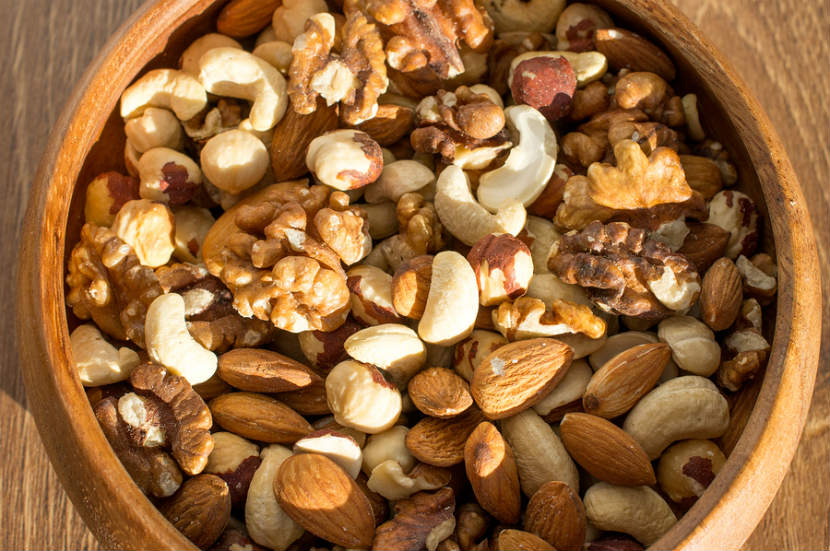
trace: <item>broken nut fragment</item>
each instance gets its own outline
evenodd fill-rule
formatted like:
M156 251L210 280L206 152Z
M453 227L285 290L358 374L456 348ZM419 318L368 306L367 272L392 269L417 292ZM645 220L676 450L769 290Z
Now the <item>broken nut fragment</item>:
M475 273L479 289L479 303L484 306L496 305L508 299L515 299L526 292L533 273L533 264L529 248L520 240L508 234L489 234L478 241L466 256Z
M444 488L432 493L420 492L408 499L395 502L393 506L394 518L377 527L372 548L392 550L425 549L435 551L439 543L451 535L455 528L456 520L454 515L455 505L455 497L452 488Z
M590 307L560 299L555 299L548 310L542 300L530 297L522 297L513 301L505 300L493 313L493 323L496 329L510 341L514 341L538 337L548 337L571 333L581 333L593 339L597 339L605 335L606 325L604 321L593 313Z
M313 139L309 145L305 160L308 168L318 181L337 190L345 191L359 188L374 182L380 176L383 165L381 148L367 133L356 130L342 129L328 132Z
M325 384L327 401L336 421L344 426L353 428L369 434L381 432L394 425L400 415L402 407L401 396L395 385L387 381L375 367L352 360L346 360L336 365L326 378Z

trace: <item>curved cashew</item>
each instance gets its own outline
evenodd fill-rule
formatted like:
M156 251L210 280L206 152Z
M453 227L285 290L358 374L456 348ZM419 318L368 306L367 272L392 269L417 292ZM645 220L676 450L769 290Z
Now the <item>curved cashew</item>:
M656 459L669 444L678 440L695 438L704 439L720 437L726 430L729 424L729 407L725 398L710 380L699 376L684 376L667 381L646 394L629 412L622 426L643 448L651 460Z
M546 304L550 304L555 300L565 300L577 304L593 307L593 303L587 296L584 290L579 285L565 283L554 274L550 273L538 273L531 279L526 296L540 299Z
M276 40L257 44L253 51L253 55L260 57L279 70L281 74L288 75L289 67L293 58L292 45L287 42Z
M198 114L207 104L207 95L203 86L198 80L184 72L172 69L157 69L147 73L130 86L122 93L120 112L124 119L137 116L149 107L157 107L172 110L180 120L189 120Z
M721 349L711 329L699 320L690 316L673 316L660 322L658 329L658 336L661 341L665 342L671 347L673 360L679 368L697 375L708 376L715 372L720 365Z
M218 361L216 354L202 347L189 333L185 319L185 301L180 295L172 293L159 296L150 305L147 311L145 322L145 340L146 348L151 359L165 366L172 372L186 378L191 385L203 382L210 378L216 370Z
M88 387L104 385L122 381L128 378L131 372L140 362L138 354L132 349L125 347L117 349L105 339L96 326L92 324L84 324L76 328L70 335L73 362L83 385Z
M197 187L202 183L202 174L200 168L190 157L172 149L161 147L147 150L139 159L137 168L140 181L139 193L142 198L166 203L171 202L177 204L183 203L188 201ZM185 172L180 175L182 167Z
M475 274L471 266L463 256L453 251L444 251L437 254L433 260L430 287L424 312L418 326L418 334L425 342L446 346L452 345L469 336L472 332L479 308L478 287Z
M156 147L166 147L177 150L183 147L183 136L181 124L174 114L167 110L149 106L141 115L127 120L124 128L127 139L137 152L141 153Z
M550 271L547 266L547 262L551 247L561 238L561 235L556 229L554 225L550 220L536 216L527 216L526 226L526 230L532 241L530 245L531 254L534 265L534 273L549 273Z
M396 202L406 193L418 191L435 182L434 172L416 160L399 160L384 165L381 174L376 182L366 187L365 199L369 203L379 203L385 200Z
M262 461L252 477L245 504L245 526L252 540L258 544L271 549L284 549L304 534L304 529L290 518L281 508L276 499L274 491L274 480L281 463L293 454L290 450L274 443L263 450L260 455Z
M583 501L587 518L593 525L602 530L627 533L646 546L651 545L670 529L678 520L664 499L648 486L628 487L617 486L604 482L598 482L586 491Z
M219 95L248 100L252 102L250 117L253 128L259 131L266 131L272 128L282 119L287 107L286 81L279 71L267 62L243 50L225 47L212 49L204 54L199 61L199 80L207 91Z
M264 176L270 163L270 158L265 145L257 137L250 133L242 130L230 130L213 136L205 145L200 154L201 166L204 174L212 184L222 190L233 194L237 194L257 184Z
M512 87L513 74L517 66L523 61L537 57L550 57L557 58L562 57L569 62L573 69L576 77L578 86L582 87L592 82L600 79L606 72L608 68L607 58L603 54L596 51L577 52L567 51L531 51L519 55L511 61L510 71L508 74L508 88Z
M439 476L430 476L430 470L440 470L436 467L430 467L426 472L405 474L400 464L393 460L388 460L381 463L373 469L367 482L368 488L389 500L399 500L408 498L413 494L421 491L438 489L446 484L447 479Z
M505 207L515 201L521 201L525 207L530 205L543 191L553 173L558 149L556 137L546 118L538 110L526 105L513 105L504 110L508 127L513 135L518 134L519 138L518 144L512 148L504 165L481 176L477 192L479 201L483 206L493 211Z
M434 204L441 223L454 236L466 244L471 246L484 236L491 233L508 233L515 236L525 227L526 213L524 206L517 201L505 206L492 214L479 204L472 195L467 175L458 166L450 165L443 170L437 180Z
M199 76L199 61L206 52L212 49L222 47L238 49L242 49L241 43L226 35L219 33L208 33L198 38L188 46L182 54L179 60L179 65L182 71L196 78Z
M383 462L390 460L400 465L403 470L407 472L415 466L416 461L406 446L405 441L409 429L402 425L397 425L382 432L369 436L363 451L363 471L368 475Z

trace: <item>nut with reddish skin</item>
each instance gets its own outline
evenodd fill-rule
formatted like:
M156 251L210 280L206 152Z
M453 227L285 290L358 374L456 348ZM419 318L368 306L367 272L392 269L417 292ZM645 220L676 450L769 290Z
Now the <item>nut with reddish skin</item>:
M413 319L420 319L424 312L429 291L432 269L433 255L422 255L410 259L403 262L394 273L392 281L392 299L393 305L398 314Z
M370 265L360 265L350 269L347 274L347 284L350 291L351 311L352 315L357 321L366 325L373 325L400 322L400 317L393 306L392 293L392 276L378 268Z
M210 401L210 410L218 426L235 434L252 440L271 443L293 443L313 431L307 421L290 407L267 395L247 392L233 392L220 395Z
M730 238L730 233L716 224L688 222L687 225L689 232L680 248L677 252L685 256L695 267L699 273L703 273L719 258L723 256Z
M511 86L511 92L515 101L520 104L526 104L539 110L548 120L552 122L565 117L570 113L572 106L572 100L577 84L576 76L570 63L563 57L555 58L544 56L540 56L522 61L517 65L513 71Z
M488 234L479 240L468 253L467 258L475 273L479 291L479 303L484 306L492 306L509 299L515 299L525 293L533 275L533 264L529 248L522 241L508 234Z
M343 191L360 188L377 180L381 173L383 166L382 152L380 147L367 133L356 130L343 129L327 132L311 141L306 156L306 165L318 181L337 190Z
M507 339L503 336L494 332L482 330L474 330L471 336L457 344L454 351L453 366L456 372L468 382L472 380L475 369L482 360L503 345L507 344Z
M750 255L758 245L758 210L754 203L746 194L733 190L723 190L714 195L709 204L709 217L707 222L716 225L730 233L729 240L724 254L729 258L734 259L740 255Z
M217 432L213 434L214 448L209 456L204 472L214 474L225 480L229 488L232 507L238 507L244 505L251 480L261 461L259 454L259 446L241 437L229 432Z
M726 457L716 444L708 440L686 440L673 445L664 452L660 459L657 470L657 478L661 488L671 500L685 507L691 506L710 484L726 462Z
M587 551L643 551L644 547L638 542L632 538L623 534L611 536L606 536L593 540L587 547Z
M347 354L343 347L343 343L353 334L360 330L362 326L349 317L343 325L333 331L328 332L320 331L309 331L303 332L298 335L299 342L302 352L313 367L327 371L346 358Z
M453 489L444 488L433 493L421 492L408 499L396 502L393 506L394 518L378 526L371 549L397 551L405 551L411 549L426 549L435 551L439 543L452 534L456 523L454 515L455 499Z
M221 535L229 521L231 512L231 498L227 484L219 477L209 474L202 474L186 481L177 493L159 506L160 512L186 537L199 547L205 549L211 546Z
M139 193L142 198L177 205L185 204L193 198L201 186L202 182L202 174L198 165L187 156L172 149L160 147L147 150L139 159L137 169L139 174L140 184Z
M580 3L574 3L566 6L557 20L555 32L560 48L578 52L594 49L594 34L597 29L612 27L613 21L606 11L597 6Z
M344 347L349 356L357 360L374 366L383 370L389 380L394 383L402 390L406 387L407 382L422 368L427 358L427 354L424 344L418 337L414 330L402 324L382 324L362 329L349 337L344 343Z
M91 181L86 190L85 206L84 211L85 221L100 226L108 227L112 225L116 215L124 204L129 201L139 199L139 180L131 176L126 176L114 171L109 171L101 174Z
M700 298L701 318L713 331L722 331L731 326L737 318L743 301L741 274L733 262L724 256L714 263L704 275Z
M347 359L334 367L327 377L325 383L327 401L336 421L342 425L371 434L379 433L394 425L400 415L402 406L401 396L395 385L387 381L378 369L370 365Z

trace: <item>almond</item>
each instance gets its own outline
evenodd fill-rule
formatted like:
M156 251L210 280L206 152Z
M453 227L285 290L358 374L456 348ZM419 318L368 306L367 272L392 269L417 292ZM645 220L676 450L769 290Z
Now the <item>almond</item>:
M699 192L708 201L718 192L722 189L723 185L721 172L716 163L712 160L706 157L691 155L678 155L686 176L687 184L694 190Z
M420 319L423 315L430 287L433 256L429 255L421 255L403 262L395 272L392 281L392 299L393 305L398 314L413 319Z
M516 524L519 520L521 511L521 498L517 467L512 450L495 426L488 422L481 422L467 440L464 450L465 469L474 493L481 507L501 522L508 525Z
M298 114L294 109L289 108L282 119L275 128L271 148L271 161L274 174L279 175L280 182L305 175L308 171L306 164L306 154L308 146L314 138L339 127L336 106L327 106L322 98L318 98L315 111L307 115Z
M221 355L218 360L218 374L221 379L238 389L254 392L276 393L296 390L310 386L314 382L318 382L321 378L305 365L283 355L269 350L248 348L237 348Z
M301 416L289 407L273 398L265 395L247 392L236 392L221 395L210 402L210 409L216 424L229 431L243 437L258 441L272 443L293 443L313 431L311 425Z
M668 56L652 43L635 33L619 28L608 28L606 29L596 29L594 38L596 50L605 55L611 68L617 70L625 68L635 71L640 71L656 73L668 82L675 78L675 68Z
M511 416L537 403L564 377L571 363L573 355L572 349L560 341L550 338L537 338L513 342L501 347L484 359L475 369L471 383L472 396L485 415L492 420Z
M450 419L440 419L427 416L410 429L406 436L406 447L415 458L425 463L441 467L449 467L463 462L465 443L469 436L479 423L485 419L479 408L474 407L461 415Z
M376 115L372 118L354 127L365 132L381 146L388 146L397 142L413 129L415 120L415 114L413 108L391 104L379 104Z
M629 486L652 485L656 482L654 470L646 453L633 437L609 421L600 417L584 413L568 413L563 419L560 425L562 442L574 460L596 478L615 485Z
M249 36L262 30L271 23L274 11L281 4L281 0L232 0L221 10L216 24L218 32L237 38Z
M573 550L581 550L584 542L587 526L584 506L578 495L565 483L558 481L550 481L541 487L529 500L525 514L524 528L528 531L538 535L557 549L562 551Z
M557 551L551 544L532 533L520 530L512 529L506 529L498 533L495 537L493 543L493 550L498 551Z
M630 348L614 356L592 375L582 399L582 404L585 412L607 418L614 418L628 411L644 395L654 387L671 357L671 349L666 343L647 343Z
M701 318L713 331L721 331L731 327L740 312L743 299L743 284L741 274L734 262L728 258L722 257L715 262L706 273L703 279L700 297Z
M687 258L695 267L698 272L703 273L719 258L723 256L730 238L730 233L715 224L705 223L693 223L688 223L689 233L678 252Z
M282 393L277 396L282 402L302 415L326 415L331 413L327 401L324 380L315 380L310 386L294 391Z
M439 367L433 367L420 372L409 381L408 388L408 393L413 403L421 412L432 417L445 418L455 417L469 408L474 403L467 382L450 369Z
M186 481L172 497L159 505L160 511L180 532L197 546L203 549L210 547L221 535L230 519L231 509L231 500L228 485L220 477L210 474L201 474Z
M285 513L309 532L330 542L351 549L363 549L371 546L375 531L374 514L369 500L354 480L336 463L323 455L309 453L291 456L282 463L274 480L274 490L278 503Z

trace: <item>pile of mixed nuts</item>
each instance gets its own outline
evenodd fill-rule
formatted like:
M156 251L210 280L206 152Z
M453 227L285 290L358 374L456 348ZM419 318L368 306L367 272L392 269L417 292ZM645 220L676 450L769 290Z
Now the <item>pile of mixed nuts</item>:
M726 460L721 438L731 426L728 396L763 368L770 348L762 329L762 309L776 294L776 267L770 255L757 253L759 213L749 196L731 189L739 177L722 145L705 135L694 94L677 95L673 61L649 40L622 28L600 7L557 0L231 0L218 15L217 32L201 36L183 52L178 67L147 71L122 93L120 107L126 138L124 171L102 173L86 187L85 223L67 264L67 303L81 323L71 333L73 359L103 432L137 485L185 536L204 549L638 549L656 542L708 487Z

